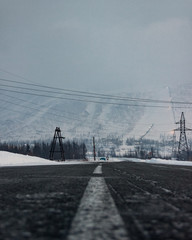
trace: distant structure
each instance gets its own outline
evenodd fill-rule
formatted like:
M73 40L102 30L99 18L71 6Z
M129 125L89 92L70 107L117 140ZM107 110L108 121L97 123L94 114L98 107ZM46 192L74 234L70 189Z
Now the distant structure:
M176 137L175 131L173 131L173 135L172 144L172 158L176 158L177 156L177 150Z
M96 160L96 156L95 143L95 137L93 137L93 150L94 162Z
M50 154L49 159L52 160L54 159L54 153L59 152L61 155L61 161L65 161L64 150L62 140L63 139L65 138L61 136L61 131L59 127L56 127L54 135L51 146ZM59 150L56 150L57 140L58 138L59 142Z
M175 131L180 131L180 135L178 149L178 156L179 160L188 160L189 158L189 150L187 141L186 132L187 131L192 131L192 129L186 128L185 121L184 113L182 111L180 121L175 124L180 124L180 127L174 130Z
M167 87L169 92L169 94L171 105L172 112L174 121L174 123L176 123L176 119L175 114L174 104L172 100L172 96L170 87Z
M144 155L143 148L143 142L142 141L145 136L149 133L152 128L153 128L154 124L152 124L146 132L139 138L138 142L137 153L138 157L143 158L144 158L143 153Z

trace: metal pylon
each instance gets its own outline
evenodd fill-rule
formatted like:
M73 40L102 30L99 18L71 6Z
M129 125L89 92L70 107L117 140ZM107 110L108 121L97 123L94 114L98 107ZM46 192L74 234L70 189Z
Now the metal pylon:
M61 156L61 161L65 161L64 150L62 140L63 139L65 138L61 136L61 131L59 127L56 127L54 135L51 146L50 154L49 159L52 160L54 159L54 153L56 152L60 152ZM59 146L60 150L58 151L55 150L57 142L57 138L59 141Z
M189 154L189 150L187 141L186 132L187 131L192 131L192 129L186 128L185 121L184 113L182 111L180 121L175 124L180 124L180 126L177 130L176 128L175 131L180 131L180 136L178 148L178 156L180 160L188 160Z

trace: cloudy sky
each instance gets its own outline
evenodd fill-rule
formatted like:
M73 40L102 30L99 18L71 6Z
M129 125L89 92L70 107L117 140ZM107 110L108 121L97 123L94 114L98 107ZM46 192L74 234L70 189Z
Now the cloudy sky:
M118 91L134 89L139 90L151 89L155 86L169 86L180 83L192 81L192 0L187 0L0 0L0 77L5 77L9 79L20 80L15 76L4 72L7 71L23 77L32 82L63 88L103 92L108 91Z

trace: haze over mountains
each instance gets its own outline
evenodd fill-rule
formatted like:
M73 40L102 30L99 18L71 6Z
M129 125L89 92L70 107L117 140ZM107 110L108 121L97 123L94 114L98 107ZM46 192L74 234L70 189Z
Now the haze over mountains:
M169 101L191 101L192 51L192 1L186 0L163 0L159 1L149 0L120 0L88 0L74 1L60 0L56 1L48 0L35 1L17 0L0 0L0 53L0 112L0 141L21 141L46 140L52 138L56 127L60 127L65 138L105 138L110 135L119 136L124 140L128 137L134 137L138 139L147 133L146 138L157 139L163 136L172 136L171 131L179 126L173 123L179 121L182 110L185 114L186 122L191 129L191 104L173 104ZM34 86L33 83L50 87L49 88ZM74 91L66 91L61 93L60 89L71 89Z
M1 90L0 94L1 105L0 109L1 113L0 118L0 141L21 141L48 140L52 139L56 127L60 127L63 135L66 139L73 138L82 139L96 137L101 138L105 138L109 136L123 137L124 139L134 137L138 139L146 133L150 129L145 138L158 139L162 136L172 137L172 130L180 126L173 123L180 120L182 110L185 114L187 127L192 128L192 121L191 104L179 104L170 102L191 102L192 84L187 84L178 86L174 88L167 88L169 87L151 89L147 92L115 92L109 94L112 96L118 96L122 98L129 97L129 102L127 99L119 100L115 100L107 95L103 98L68 96L64 95L47 93L48 97L44 97L29 95L34 91L24 90L19 93L9 92L10 88L5 91ZM61 99L61 97L73 98L80 99L80 101ZM169 101L169 103L155 102L151 100L158 100ZM143 101L150 98L150 102ZM105 102L103 105L97 102ZM117 103L118 105L111 103ZM144 105L149 107L143 107Z

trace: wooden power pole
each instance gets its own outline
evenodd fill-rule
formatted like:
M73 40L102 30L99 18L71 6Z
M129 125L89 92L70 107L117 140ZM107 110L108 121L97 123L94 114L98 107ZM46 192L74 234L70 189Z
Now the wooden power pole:
M94 162L96 160L96 156L95 143L95 137L93 137L93 150Z

